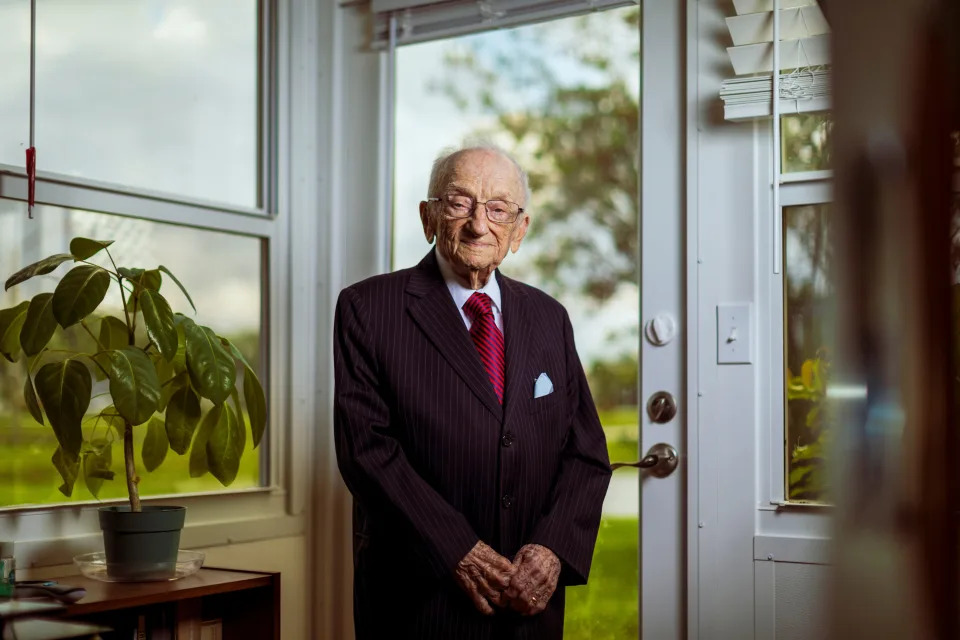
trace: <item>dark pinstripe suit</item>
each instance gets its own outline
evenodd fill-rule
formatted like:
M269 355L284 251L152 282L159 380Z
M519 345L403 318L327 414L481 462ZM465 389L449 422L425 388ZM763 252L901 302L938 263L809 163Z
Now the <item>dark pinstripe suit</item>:
M431 252L417 267L368 279L343 290L337 305L335 332L335 430L339 469L356 500L355 581L355 620L358 639L400 638L473 640L501 638L561 639L563 624L563 585L583 584L587 578L610 472L604 436L574 344L571 326L564 307L540 291L498 274L502 294L506 356L506 391L502 408ZM563 563L559 589L542 615L525 618L504 611L488 618L477 612L452 579L455 566L480 538L509 559L526 543L537 543L552 549ZM534 400L534 380L545 371L554 384L554 393Z

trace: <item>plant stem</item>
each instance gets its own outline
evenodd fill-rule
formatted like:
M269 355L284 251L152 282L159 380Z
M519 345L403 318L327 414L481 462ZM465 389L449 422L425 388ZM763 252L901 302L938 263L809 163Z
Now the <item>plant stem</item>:
M94 340L98 347L101 351L105 351L106 347L100 342L97 336L90 330L85 321L86 320L81 319L80 323L82 327L90 336Z
M124 454L126 478L131 511L138 512L142 511L138 488L139 478L136 473L134 457L133 426L125 421L124 428Z
M112 256L107 248L103 248L114 267L115 275L117 279L118 285L121 290L121 299L123 307L124 315L128 330L128 344L132 347L135 343L135 337L134 326L131 321L127 308L127 301L125 293L125 289L122 284L123 278L119 273L119 270Z

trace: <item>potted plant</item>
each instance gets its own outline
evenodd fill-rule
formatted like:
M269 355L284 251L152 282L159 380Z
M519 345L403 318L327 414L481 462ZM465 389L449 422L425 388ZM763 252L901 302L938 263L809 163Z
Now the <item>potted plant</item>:
M23 268L6 280L5 291L36 276L49 274L66 261L76 264L58 280L53 292L42 293L0 313L0 355L12 363L24 356L28 369L23 393L27 409L37 422L51 426L59 445L51 460L63 480L60 491L69 497L80 473L90 486L115 477L111 467L113 443L122 443L124 469L129 505L100 507L99 515L109 576L127 579L151 579L173 575L186 509L175 506L142 506L139 494L140 477L136 468L134 430L145 429L141 457L148 472L160 466L170 448L178 455L189 455L189 473L194 478L209 472L227 487L237 476L246 438L244 412L249 423L254 448L259 444L267 424L264 391L252 367L232 342L172 309L160 290L167 279L179 288L195 312L192 299L177 278L164 265L150 270L117 266L108 248L113 242L74 237L68 254L57 254ZM94 351L50 347L56 332L78 324L96 344ZM92 413L101 428L100 437L86 436L82 428L96 386L103 387L113 403ZM119 289L122 308L117 315L93 316L114 284ZM102 250L112 267L90 262Z

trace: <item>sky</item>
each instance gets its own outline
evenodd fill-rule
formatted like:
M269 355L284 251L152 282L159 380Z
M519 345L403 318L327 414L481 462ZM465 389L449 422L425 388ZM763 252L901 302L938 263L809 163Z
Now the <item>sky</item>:
M47 171L254 207L257 193L257 2L253 0L39 0L37 11L36 141L38 167ZM29 138L29 3L25 0L0 0L0 60L4 60L0 81L0 163L22 165Z

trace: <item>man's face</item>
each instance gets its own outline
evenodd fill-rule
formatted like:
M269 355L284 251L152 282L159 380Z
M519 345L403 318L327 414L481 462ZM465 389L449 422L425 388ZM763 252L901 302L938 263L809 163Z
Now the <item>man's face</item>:
M428 242L436 235L438 249L457 274L470 279L470 273L482 273L485 277L499 266L509 250L517 251L527 230L529 216L524 212L512 224L500 224L489 221L483 205L477 205L468 218L453 218L446 214L444 202L423 202L420 207L421 217ZM525 206L525 196L523 187L514 164L507 158L491 150L472 150L459 155L441 195L466 195L481 203L490 200L507 200Z

